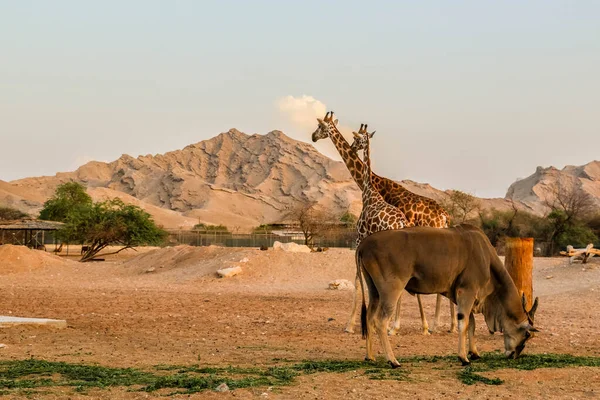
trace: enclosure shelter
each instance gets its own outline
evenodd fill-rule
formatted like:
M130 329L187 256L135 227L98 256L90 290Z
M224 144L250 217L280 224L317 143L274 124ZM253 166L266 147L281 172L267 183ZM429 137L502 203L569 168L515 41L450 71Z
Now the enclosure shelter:
M32 248L40 248L44 246L46 242L48 233L52 234L64 225L59 222L35 220L19 220L17 221L4 221L0 222L0 245L4 244L23 245Z

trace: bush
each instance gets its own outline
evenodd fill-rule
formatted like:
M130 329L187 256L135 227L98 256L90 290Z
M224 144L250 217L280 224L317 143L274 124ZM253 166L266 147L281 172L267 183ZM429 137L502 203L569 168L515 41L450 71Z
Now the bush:
M556 243L559 249L565 249L568 245L572 245L576 248L585 248L589 243L598 243L598 238L591 229L587 226L580 224L567 227L557 238Z
M15 220L25 218L29 217L27 216L29 215L19 210L9 207L4 207L0 206L0 221L4 220L5 221Z
M195 231L214 232L218 232L229 233L229 231L227 227L223 225L210 225L202 223L200 223L195 225L195 226L191 229Z
M502 237L531 237L546 240L548 228L548 223L546 219L527 212L514 209L510 211L501 211L494 209L482 211L479 215L481 229L485 232L493 245L496 246Z
M340 222L342 223L344 227L348 228L352 228L355 227L358 219L354 214L352 214L348 211L346 211L340 218Z

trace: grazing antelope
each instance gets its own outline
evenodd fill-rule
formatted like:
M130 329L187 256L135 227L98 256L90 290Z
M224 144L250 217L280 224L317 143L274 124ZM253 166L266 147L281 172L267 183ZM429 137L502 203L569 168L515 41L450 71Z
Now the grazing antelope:
M387 325L399 298L404 290L414 294L442 294L458 305L458 356L463 365L469 364L466 347L468 331L470 357L474 360L479 358L474 336L475 328L474 313L483 313L489 332L504 332L505 355L510 358L518 357L536 330L533 326L534 316L538 303L536 299L531 310L527 313L525 298L521 299L514 283L485 234L478 228L468 225L461 225L454 228L440 229L425 227L416 227L378 232L365 238L356 251L357 274L363 275L369 290L368 310L365 305L365 291L361 281L362 298L361 319L363 336L366 340L366 359L373 360L372 334L377 331L387 359L394 368L400 366L393 353L386 330Z

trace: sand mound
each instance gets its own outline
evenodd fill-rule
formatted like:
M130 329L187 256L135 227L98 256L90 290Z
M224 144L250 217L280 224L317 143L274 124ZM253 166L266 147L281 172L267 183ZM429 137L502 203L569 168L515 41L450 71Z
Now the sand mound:
M54 268L63 267L74 262L67 260L43 251L30 249L24 246L18 246L7 244L0 246L0 275L4 275L18 273L25 273L50 267Z
M182 277L199 277L207 275L214 275L218 269L235 266L244 256L237 253L244 253L246 250L219 247L215 246L201 247L197 247L182 245L180 246L163 248L150 251L140 255L123 263L124 267L134 274L155 273L163 273L172 272L172 275L178 275Z
M142 280L138 284L163 285L195 282L202 291L221 290L226 288L231 291L248 292L275 293L294 291L324 290L328 287L328 283L335 279L353 279L355 274L354 253L347 249L331 249L326 253L297 253L281 251L261 251L257 249L243 248L177 246L153 250L126 261L120 266L121 274L137 277ZM225 281L217 277L217 270L241 266L243 273Z

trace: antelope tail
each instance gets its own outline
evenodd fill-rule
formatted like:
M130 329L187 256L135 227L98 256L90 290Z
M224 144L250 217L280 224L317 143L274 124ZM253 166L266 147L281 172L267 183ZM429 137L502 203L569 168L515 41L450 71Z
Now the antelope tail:
M361 326L362 338L366 339L368 333L367 316L367 311L365 299L365 293L362 275L362 258L359 253L358 248L356 252L356 258L357 274L360 283L362 295L361 318Z

